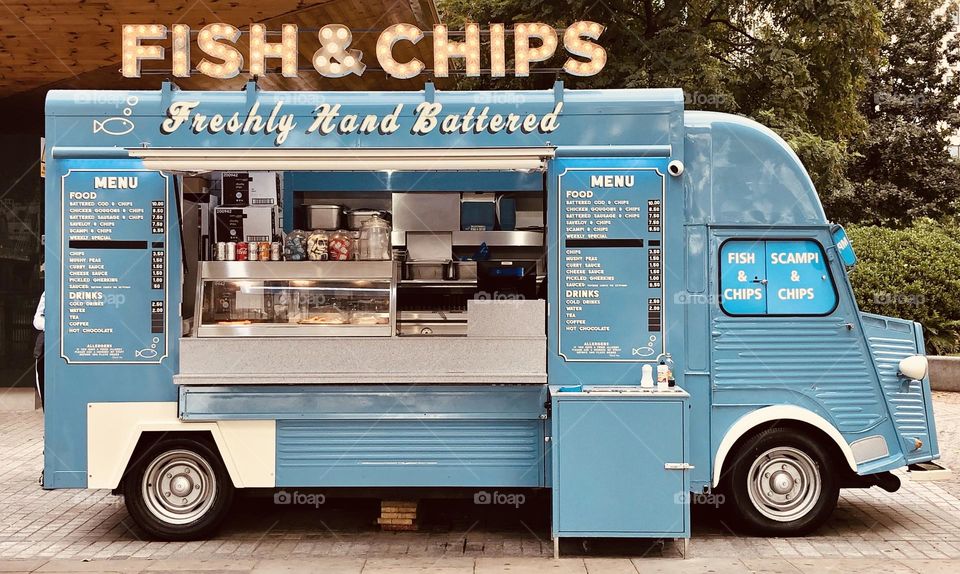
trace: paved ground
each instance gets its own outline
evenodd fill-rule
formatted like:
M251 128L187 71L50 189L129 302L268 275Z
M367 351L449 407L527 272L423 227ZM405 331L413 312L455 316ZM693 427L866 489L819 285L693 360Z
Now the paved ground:
M0 413L0 571L69 571L93 569L130 572L145 570L268 571L380 572L385 571L476 572L495 571L622 572L653 571L688 572L744 572L753 571L806 572L879 570L913 572L960 572L960 478L938 483L905 481L902 491L891 495L878 489L845 491L832 521L815 535L800 539L766 539L734 536L726 527L721 513L706 506L695 507L690 559L678 561L679 547L669 542L663 545L634 541L595 541L585 548L575 541L566 541L562 551L571 559L555 562L544 559L553 553L548 533L549 500L530 492L521 508L473 505L472 500L435 500L422 503L423 531L414 533L382 533L375 529L378 500L330 497L320 506L274 505L272 495L240 497L220 537L205 542L169 543L143 541L133 527L120 499L105 491L42 491L36 483L41 465L41 416L37 413ZM960 468L960 394L937 393L935 405L944 461Z

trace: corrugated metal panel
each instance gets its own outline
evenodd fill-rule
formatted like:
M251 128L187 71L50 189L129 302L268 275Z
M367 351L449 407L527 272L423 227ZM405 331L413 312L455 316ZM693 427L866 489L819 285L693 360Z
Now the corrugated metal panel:
M928 420L923 393L923 386L921 382L910 382L898 375L898 363L904 358L918 353L913 331L912 322L904 320L871 316L864 316L863 321L880 378L881 386L887 399L897 432L904 442L904 450L908 461L928 458L930 446ZM924 446L918 450L913 449L914 439L922 440Z
M537 420L343 420L277 421L277 484L303 486L541 486L543 478L542 450L543 442L542 422Z
M781 320L766 318L754 320L723 317L714 321L713 344L714 384L717 391L748 391L754 403L795 402L796 394L808 396L826 408L840 432L856 432L877 424L885 415L885 408L875 383L875 376L866 351L858 334L848 329L844 321L835 317L794 318ZM721 395L716 402L725 402Z

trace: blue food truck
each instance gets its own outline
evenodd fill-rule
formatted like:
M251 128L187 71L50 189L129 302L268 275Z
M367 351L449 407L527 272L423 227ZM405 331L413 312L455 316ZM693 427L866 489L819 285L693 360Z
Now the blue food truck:
M430 85L418 92L267 92L251 84L239 92L141 91L51 91L46 106L46 209L47 381L44 488L110 488L123 495L131 516L150 537L196 539L213 534L239 488L551 489L553 537L690 537L690 494L722 492L743 530L769 535L803 535L828 520L842 488L901 485L893 470L939 458L921 325L859 311L847 276L856 258L843 229L827 220L813 184L794 152L773 131L740 116L684 110L682 91L674 89L439 92Z

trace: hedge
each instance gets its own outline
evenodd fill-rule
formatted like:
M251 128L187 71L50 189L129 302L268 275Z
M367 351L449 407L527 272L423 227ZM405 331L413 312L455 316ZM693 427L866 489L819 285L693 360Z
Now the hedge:
M874 226L846 228L859 260L850 277L859 306L862 311L914 320L923 324L928 352L936 354L957 353L960 349L960 227L953 223L941 223L927 219L916 221L910 228L896 229Z

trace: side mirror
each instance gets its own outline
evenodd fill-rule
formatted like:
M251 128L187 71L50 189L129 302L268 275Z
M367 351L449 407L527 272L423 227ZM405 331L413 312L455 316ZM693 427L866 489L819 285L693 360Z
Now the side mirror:
M921 380L927 375L928 369L928 361L926 357L922 355L914 355L902 359L899 363L899 373L905 377L914 380Z

